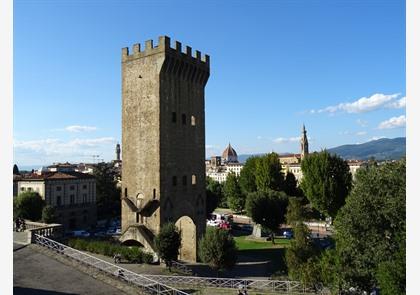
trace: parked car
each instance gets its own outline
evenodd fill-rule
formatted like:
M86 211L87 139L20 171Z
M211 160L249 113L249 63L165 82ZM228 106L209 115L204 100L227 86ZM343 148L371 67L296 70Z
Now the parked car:
M211 226L218 227L220 223L220 221L216 220L207 220L207 226Z
M229 231L231 230L231 226L229 222L225 221L223 221L219 223L219 228L224 229Z
M72 231L71 234L72 236L77 237L90 237L90 233L88 231L84 230L74 230L76 231Z
M288 239L294 238L293 237L293 231L291 230L284 230L283 233L283 237L287 238Z

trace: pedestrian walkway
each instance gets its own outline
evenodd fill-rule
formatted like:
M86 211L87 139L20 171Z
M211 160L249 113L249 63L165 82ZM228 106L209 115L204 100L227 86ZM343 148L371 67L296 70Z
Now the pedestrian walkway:
M28 232L24 231L22 232L18 232L14 231L13 234L13 242L17 244L24 245L28 245Z

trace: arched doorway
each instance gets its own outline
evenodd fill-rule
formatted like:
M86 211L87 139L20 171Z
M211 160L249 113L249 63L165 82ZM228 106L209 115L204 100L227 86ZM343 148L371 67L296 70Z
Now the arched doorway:
M192 262L196 262L197 258L197 251L196 230L196 226L191 218L187 216L183 216L177 220L175 224L181 232L181 239L182 237L181 243L179 259L186 261Z

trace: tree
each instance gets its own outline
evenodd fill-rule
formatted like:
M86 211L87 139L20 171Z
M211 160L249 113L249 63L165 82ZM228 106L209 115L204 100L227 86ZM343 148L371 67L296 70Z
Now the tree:
M104 218L109 218L121 215L121 208L120 189L115 185L117 184L116 175L111 165L106 163L100 163L95 166L93 173L95 177L96 181L96 190L97 210L99 219Z
M312 269L315 263L315 259L318 254L318 252L315 246L310 238L310 231L306 225L302 222L298 222L294 227L294 238L291 242L290 247L286 251L286 262L288 269L288 273L291 278L295 280L300 280L306 283L313 283L318 280L318 275L314 278Z
M37 192L25 192L18 195L14 200L14 217L18 217L31 220L32 221L37 221L41 219L43 206L44 206L44 201L41 197Z
M325 150L318 153L314 153L304 158L301 164L301 168L303 172L303 178L300 185L305 195L309 200L314 208L321 212L323 214L331 217L334 219L339 209L345 204L345 200L351 189L352 179L347 163L342 159L336 155L331 155Z
M289 196L293 196L298 197L299 195L297 185L297 181L293 173L289 172L287 172L284 183L284 189L285 193Z
M206 180L206 211L207 215L211 213L220 205L222 198L222 187L220 183L216 181L209 177L207 177Z
M231 209L236 212L242 212L245 206L246 197L242 192L236 174L231 172L227 176L226 181L224 185L224 195L226 196L229 207Z
M206 231L205 235L200 239L199 244L199 256L202 261L207 264L218 272L227 269L231 269L235 265L237 258L237 250L235 242L232 236L225 230L213 227L209 227Z
M291 225L295 225L299 222L304 220L306 216L306 209L303 202L302 198L290 197L289 200L287 208L286 218L287 224Z
M159 234L155 238L154 242L158 253L160 257L164 260L166 265L171 272L172 261L176 261L179 253L179 249L181 245L181 235L179 230L174 223L165 223L161 228Z
M13 174L15 175L19 175L20 173L17 165L15 164L14 163L13 170Z
M376 276L381 290L381 294L388 295L401 295L406 294L406 282L405 278L406 266L406 259L405 255L406 251L405 239L405 235L401 237L398 249L388 260L384 261L379 264Z
M279 161L278 154L272 152L258 159L256 163L255 176L256 186L257 190L272 190L279 191L283 190L283 185L284 179L283 175L281 171L281 165Z
M257 162L260 158L261 157L253 156L249 158L248 158L245 163L241 171L239 178L239 183L243 192L246 194L251 192L255 192L257 189L256 182L256 178L255 174Z
M42 220L43 222L49 224L47 223L52 223L56 222L56 212L55 208L49 205L46 205L42 210Z
M344 206L336 217L335 225L337 250L342 268L344 287L357 287L361 290L369 291L376 286L380 285L382 294L400 294L385 290L392 284L405 287L405 271L401 272L400 276L394 277L394 283L388 280L390 272L386 272L386 266L391 264L396 268L404 269L405 261L405 245L401 241L405 239L406 199L406 169L405 160L376 166L375 165L359 169L356 175L354 186Z
M251 216L254 222L260 224L271 232L271 239L273 244L275 243L274 238L274 234L278 229L280 225L285 221L285 216L287 208L288 202L287 195L283 192L278 192L271 190L265 191L259 191L252 193L248 194L246 202L246 206L247 214Z

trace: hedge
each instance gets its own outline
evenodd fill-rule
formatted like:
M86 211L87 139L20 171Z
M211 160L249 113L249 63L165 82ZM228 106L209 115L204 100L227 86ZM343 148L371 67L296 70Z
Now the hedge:
M153 255L150 253L144 252L138 247L131 247L118 245L118 244L105 241L91 241L83 239L78 238L74 239L69 239L68 244L69 246L78 250L90 252L107 256L112 257L117 253L121 254L122 259L126 260L131 263L144 263L151 264L153 261Z

